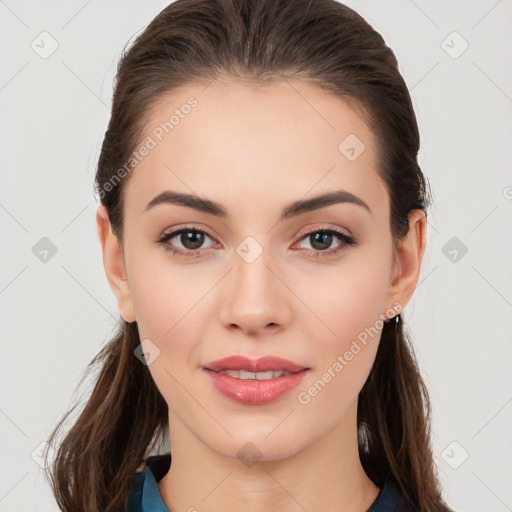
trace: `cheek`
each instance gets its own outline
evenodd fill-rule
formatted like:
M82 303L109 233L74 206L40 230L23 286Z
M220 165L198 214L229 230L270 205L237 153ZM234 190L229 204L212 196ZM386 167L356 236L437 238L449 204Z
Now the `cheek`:
M167 261L166 255L153 255L136 249L132 254L130 280L131 293L136 313L138 329L141 341L147 339L151 340L159 350L159 356L149 367L153 380L168 403L172 403L180 399L182 391L179 382L185 382L189 377L188 372L199 364L198 351L201 341L204 337L204 323L201 319L205 318L212 307L212 296L208 294L219 277L213 274L206 277L190 271L184 272L180 266Z
M339 289L331 290L331 297L326 303L320 316L325 324L310 328L309 336L314 341L314 371L300 388L297 400L311 411L315 409L318 414L328 413L329 419L325 419L329 424L338 422L345 414L352 403L357 400L358 395L366 381L375 359L383 326L382 309L383 292L372 282L354 278L353 282L347 280Z
M389 279L388 261L385 257L376 260L371 254L367 259L361 251L351 264L342 265L327 277L316 275L316 280L307 280L300 293L307 298L307 303L315 315L307 322L308 338L314 341L314 359L316 363L314 375L304 384L308 386L320 378L318 385L327 401L332 400L339 402L341 395L350 400L355 397L364 384L375 358L382 329Z
M356 255L358 262L344 264L336 268L332 268L322 274L317 274L302 281L301 286L296 288L298 296L305 298L304 302L309 308L313 317L309 320L314 326L317 333L316 338L320 336L321 340L331 346L338 345L339 349L365 329L374 326L384 312L389 288L389 279L387 263L383 262L370 262L362 256Z
M205 305L199 300L204 293L203 289L208 283L196 282L188 273L186 277L176 270L177 266L151 264L148 259L140 261L140 265L130 278L140 340L149 338L159 350L159 355L148 367L155 384L169 406L179 411L186 411L190 404L190 397L181 386L190 380L190 369L198 362L194 359L201 337L200 332L201 326L197 319Z
M158 339L164 341L170 339L183 322L187 321L187 312L191 311L202 294L201 289L209 283L203 283L198 279L194 279L194 275L189 272L180 271L180 266L172 263L166 256L164 249L144 251L140 248L134 248L130 264L130 287L132 300L136 313L140 336Z

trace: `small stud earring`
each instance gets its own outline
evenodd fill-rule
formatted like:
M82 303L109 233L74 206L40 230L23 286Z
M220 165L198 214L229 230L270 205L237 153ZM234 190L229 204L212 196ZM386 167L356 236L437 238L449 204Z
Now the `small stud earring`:
M400 312L402 308L400 304L397 301L393 306L393 310L397 312L398 314L392 317L385 320L383 321L386 323L390 323L393 319L395 320L395 324L398 324L400 320Z

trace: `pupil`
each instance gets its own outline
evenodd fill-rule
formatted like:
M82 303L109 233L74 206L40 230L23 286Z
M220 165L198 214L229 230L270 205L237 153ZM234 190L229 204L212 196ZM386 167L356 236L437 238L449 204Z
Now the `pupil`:
M189 231L182 233L181 242L186 248L191 250L195 249L200 248L203 242L203 234L199 232Z
M332 241L332 237L333 235L329 233L317 233L313 235L312 234L313 240L312 247L313 247L320 250L329 248L330 245ZM319 242L319 246L316 246L317 242Z

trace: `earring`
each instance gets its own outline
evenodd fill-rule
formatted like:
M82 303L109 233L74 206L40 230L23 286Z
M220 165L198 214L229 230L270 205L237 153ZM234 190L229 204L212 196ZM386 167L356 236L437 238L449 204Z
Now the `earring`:
M394 319L396 326L401 320L400 313L401 309L402 309L400 304L399 303L395 303L393 306L393 310L398 314L394 316L383 321L386 323L389 323Z

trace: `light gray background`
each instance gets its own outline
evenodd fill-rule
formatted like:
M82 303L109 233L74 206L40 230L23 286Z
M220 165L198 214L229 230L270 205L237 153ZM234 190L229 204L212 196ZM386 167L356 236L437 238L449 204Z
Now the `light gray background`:
M70 403L83 370L111 334L119 312L104 273L94 217L97 205L92 188L95 167L109 114L113 75L124 44L142 29L167 3L162 1L28 1L0 0L0 165L1 169L0 212L2 235L0 303L2 310L0 511L57 511L37 458L38 449ZM510 58L512 46L512 0L449 1L403 0L352 0L347 2L374 26L394 50L413 99L422 136L420 163L435 193L435 204L429 215L428 246L419 287L404 316L413 334L418 358L433 401L433 447L447 502L457 511L512 511L512 377L511 373L512 251L512 71ZM48 237L59 251L43 263L31 250L42 237ZM44 60L30 45L49 48L52 40L39 35L46 30L59 45L55 52Z

